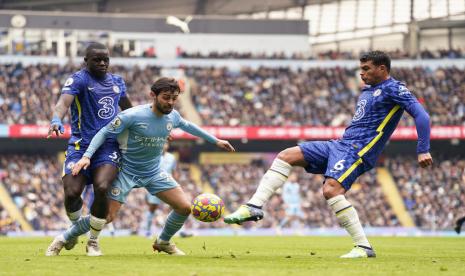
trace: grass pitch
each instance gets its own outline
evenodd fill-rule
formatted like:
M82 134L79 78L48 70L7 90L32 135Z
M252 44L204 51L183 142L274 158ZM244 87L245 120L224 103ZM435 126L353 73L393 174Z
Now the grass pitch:
M63 250L60 257L45 257L44 253L52 238L2 238L0 240L0 275L177 275L264 275L268 276L281 275L444 275L465 275L465 238L405 238L399 237L391 238L370 238L379 256L375 259L364 259L344 260L337 257L351 250L351 242L350 238L334 237L196 237L184 239L175 238L177 245L189 255L184 257L177 257L153 253L151 247L152 240L140 237L101 238L101 246L105 255L101 257L85 257L84 237L81 237L80 242L72 251Z

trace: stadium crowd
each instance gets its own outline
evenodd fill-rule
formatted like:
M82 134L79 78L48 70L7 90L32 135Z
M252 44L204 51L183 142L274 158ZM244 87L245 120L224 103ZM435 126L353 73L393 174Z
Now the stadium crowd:
M205 125L249 125L294 126L310 125L317 126L344 126L350 122L359 93L359 84L356 70L337 67L302 70L293 70L285 68L243 68L239 71L234 71L224 68L191 68L186 68L186 74L196 82L192 92L192 99ZM48 124L50 115L60 93L62 84L79 67L74 65L59 66L42 64L26 66L19 64L2 64L0 68L0 124ZM392 72L394 77L404 81L430 113L432 125L463 125L465 121L465 75L463 70L454 67L440 68L434 70L424 67L409 68L394 68ZM147 103L150 85L160 76L160 67L133 67L129 70L121 66L112 66L112 71L122 76L126 81L129 96L134 104ZM413 125L413 120L405 115L401 125ZM67 116L63 122L70 122ZM327 112L330 107L332 112Z
M355 109L356 99L360 93L357 69L333 68L320 68L296 71L286 68L261 68L257 69L243 68L238 72L229 70L225 68L197 68L187 69L186 73L197 81L197 86L193 92L193 100L200 115L205 125L226 125L299 126L303 125L324 126L344 126L349 124ZM392 73L393 77L406 82L409 88L426 108L431 117L432 125L463 125L465 121L465 75L463 70L454 67L440 68L434 70L424 67L410 68L393 68ZM414 125L413 119L409 116L405 116L400 124L410 126Z
M403 157L399 157L385 160L385 164L389 169L393 176L404 201L405 206L410 213L414 221L417 226L426 229L442 229L451 228L454 224L457 217L464 215L465 191L465 161L463 157L447 158L437 158L434 165L431 169L419 170L415 159Z

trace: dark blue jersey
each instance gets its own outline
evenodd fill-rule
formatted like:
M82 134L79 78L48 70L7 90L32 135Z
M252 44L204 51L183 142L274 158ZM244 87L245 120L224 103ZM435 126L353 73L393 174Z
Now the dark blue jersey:
M77 147L84 146L88 146L94 135L102 128L114 119L118 112L118 105L120 98L126 96L126 87L124 81L120 76L109 73L107 73L104 79L95 79L86 69L82 69L67 79L62 90L62 94L69 94L75 96L74 101L71 106L71 127L72 135L68 144L73 144ZM116 137L110 137L109 140L116 143Z
M389 79L374 86L369 86L363 89L358 101L356 111L351 123L346 129L343 137L343 141L348 143L358 151L358 154L364 162L374 166L378 157L384 148L386 143L394 131L405 109L410 113L410 109L415 108L418 101L414 95L408 90L404 84L390 77Z

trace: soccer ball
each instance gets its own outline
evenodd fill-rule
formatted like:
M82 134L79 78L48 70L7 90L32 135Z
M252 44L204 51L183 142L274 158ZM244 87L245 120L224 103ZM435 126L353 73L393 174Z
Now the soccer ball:
M221 218L222 214L223 214L225 209L223 200L217 196L213 194L203 193L205 194L198 195L192 202L191 209L193 217L200 221L205 222L213 222Z

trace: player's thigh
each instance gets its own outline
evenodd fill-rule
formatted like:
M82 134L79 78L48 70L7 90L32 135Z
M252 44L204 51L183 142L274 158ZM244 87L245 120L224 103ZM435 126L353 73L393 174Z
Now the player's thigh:
M101 166L97 167L94 169L92 174L93 178L94 190L96 194L101 193L106 193L116 178L118 174L118 168L111 164L102 164Z
M62 180L64 189L65 196L68 197L80 197L85 187L88 180L86 176L82 174L78 174L77 176L73 176L72 174L66 174L68 175L63 176Z
M120 171L116 179L112 183L110 188L107 192L107 197L111 200L113 200L122 203L120 204L124 204L130 191L140 183L135 183L138 181L137 177L131 175L124 172L124 171Z
M117 177L120 157L120 153L117 147L117 145L108 143L103 145L93 156L91 162L90 169L92 173L92 178L94 186L101 192L105 192L109 188L111 184Z
M298 144L301 152L306 163L305 170L309 173L318 174L322 174L326 171L331 145L330 147L331 141L309 141Z
M326 179L323 188L323 192L326 198L329 196L336 194L341 194L350 189L354 181L362 174L371 168L369 165L364 163L363 159L359 157L356 151L354 151L350 148L337 146L332 149L325 175Z
M122 203L118 201L111 199L109 201L109 209L108 214L106 219L108 224L109 223L112 222L116 217L118 212L120 209L122 205Z
M190 214L190 205L191 205L186 195L180 186L178 186L171 189L160 192L156 194L158 198L159 198L164 202L169 205L177 212L181 214L186 215Z
M86 185L89 180L89 175L87 171L80 172L77 176L73 176L71 172L74 166L81 158L84 152L83 151L72 146L68 146L68 147L65 153L65 160L63 166L62 180L65 194L66 197L77 197L81 195Z

